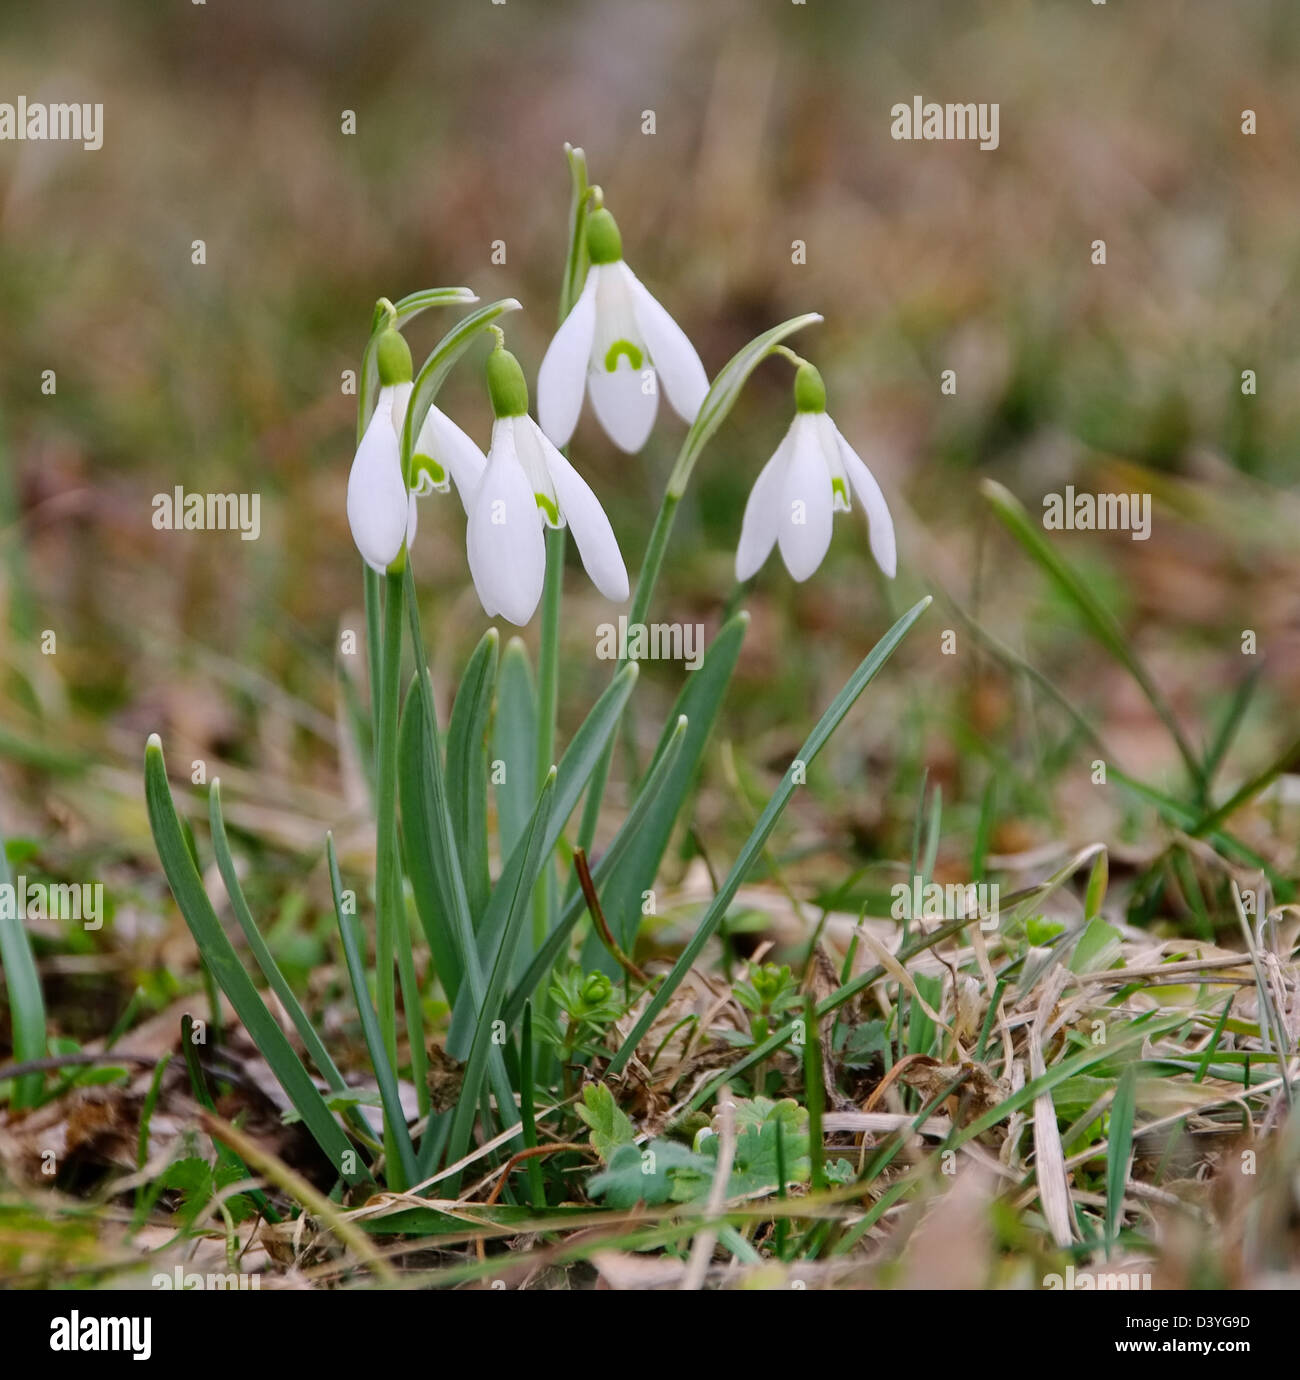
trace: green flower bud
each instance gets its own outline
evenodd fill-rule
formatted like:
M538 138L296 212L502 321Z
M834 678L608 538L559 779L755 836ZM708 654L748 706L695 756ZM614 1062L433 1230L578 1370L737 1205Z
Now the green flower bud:
M376 357L381 385L387 386L411 382L413 377L412 357L408 346L401 332L389 326L380 334L376 348Z
M605 974L598 972L592 972L585 978L581 991L582 1000L589 1006L595 1007L608 1000L612 992L612 984L610 980Z
M589 259L594 266L621 261L623 256L621 238L616 222L608 210L602 208L592 212L587 219L586 238Z
M818 413L826 411L826 391L821 375L814 365L806 362L800 364L796 372L794 390L796 408L798 412Z
M523 416L528 413L529 399L527 384L522 370L514 355L499 345L488 356L486 368L488 388L495 417L500 418Z

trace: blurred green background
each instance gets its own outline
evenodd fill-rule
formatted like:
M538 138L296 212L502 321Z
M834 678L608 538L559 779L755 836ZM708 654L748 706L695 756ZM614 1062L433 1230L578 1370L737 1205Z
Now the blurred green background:
M1089 787L1087 751L1059 712L986 655L943 599L946 592L1093 714L1129 771L1163 781L1177 761L1145 703L990 517L977 481L996 476L1038 516L1044 494L1065 488L1153 492L1153 536L1054 534L1120 619L1198 740L1250 669L1265 669L1230 775L1247 775L1292 735L1300 675L1300 350L1298 346L1300 10L1276 3L789 3L777 0L307 4L254 0L139 3L6 7L0 99L103 101L104 147L0 143L0 512L4 827L39 841L48 867L108 877L126 897L150 859L137 778L145 734L162 731L175 770L200 757L230 782L236 826L314 856L324 830L367 813L339 764L338 636L361 627L360 571L343 510L356 414L339 381L358 361L376 297L459 283L525 303L508 333L531 376L554 328L568 213L564 141L580 144L621 225L628 261L695 340L710 374L761 328L808 309L827 319L792 343L822 366L836 422L876 472L896 517L901 575L891 586L874 570L860 513L840 518L822 571L798 587L773 557L745 601L755 620L721 730L744 751L711 759L696 821L726 859L753 803L891 617L927 591L942 596L832 747L793 818L791 848L836 851L835 879L863 860L907 857L921 771L944 786L958 859L987 780L999 780L998 848L1131 835L1139 820ZM743 501L790 419L789 367L763 366L694 475L652 617L716 628L730 597ZM454 498L424 502L415 559L439 694L447 704L465 655L487 625L466 576L463 513ZM634 574L683 428L665 407L645 452L623 457L585 415L572 455L607 507ZM567 590L561 741L609 677L594 653L596 624L615 615L573 565ZM176 487L261 494L262 538L153 530L151 498ZM913 98L1000 103L1000 147L892 141L890 106ZM485 446L491 419L476 357L455 374L439 402ZM649 745L686 672L649 665L636 730ZM453 318L440 311L411 328L417 361ZM1242 657L1241 630L1256 631L1260 657ZM958 371L957 396L940 396L943 369ZM943 629L958 630L957 656L941 654Z

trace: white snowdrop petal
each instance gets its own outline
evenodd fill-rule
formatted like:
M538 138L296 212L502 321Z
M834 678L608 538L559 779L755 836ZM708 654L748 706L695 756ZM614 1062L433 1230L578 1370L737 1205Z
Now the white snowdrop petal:
M409 381L402 383L386 386L382 391L390 392L392 397L392 419L394 432L400 441L406 415L413 389L413 382Z
M514 418L504 418L495 423L491 447L483 475L470 503L467 527L467 551L470 570L482 604L489 615L500 615L521 627L530 620L541 597L545 568L545 550L540 518L533 492L516 454L513 432Z
M648 370L632 368L623 357L613 373L599 367L587 375L593 408L604 430L618 447L628 453L636 453L643 447L652 429L657 411L658 395L657 383L652 374L648 380L642 379Z
M795 581L804 581L815 572L822 562L830 543L833 513L831 479L818 440L815 425L810 424L815 414L804 413L797 416L791 430L791 455L785 471L779 503L778 538L783 560Z
M746 504L736 558L736 579L742 582L752 577L763 565L777 541L780 518L784 476L791 450L794 427L792 423L785 436L755 481Z
M644 338L650 357L673 409L689 424L695 420L708 389L708 378L698 354L686 335L660 303L653 297L624 262L619 266L624 273L638 327Z
M863 506L869 521L869 544L874 557L883 572L890 578L895 577L897 565L895 533L891 515L882 491L868 467L848 444L832 421L831 426L838 446L840 458L854 492Z
M347 515L355 544L368 565L382 573L401 550L408 523L408 496L401 470L399 444L392 425L393 396L390 390L383 389L354 459L349 475L347 493Z
M598 590L610 601L623 602L629 597L629 582L625 566L611 525L601 505L591 489L564 456L554 447L531 419L520 419L520 425L532 427L550 477L561 514L571 529L585 569Z
M477 444L455 423L435 406L431 406L422 425L413 454L429 456L451 476L467 514L469 510L469 501L476 489L486 466L486 459Z
M582 293L551 341L540 367L537 380L537 407L542 430L559 446L566 445L573 433L580 415L596 320L597 290L602 267L598 265L589 270Z

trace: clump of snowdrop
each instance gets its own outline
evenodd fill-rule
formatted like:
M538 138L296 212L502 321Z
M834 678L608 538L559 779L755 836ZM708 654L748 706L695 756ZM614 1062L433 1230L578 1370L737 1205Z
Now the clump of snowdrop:
M826 411L826 388L816 367L795 357L797 368L794 388L796 415L777 449L758 476L746 505L736 560L737 580L746 581L759 570L776 544L793 579L803 582L819 568L829 546L834 512L850 510L850 488L868 517L870 550L884 573L892 578L897 571L894 527L883 493L867 466L845 440Z
M546 561L543 526L571 528L584 568L605 598L622 603L629 597L629 585L625 566L609 520L594 493L528 414L529 397L525 377L515 357L499 342L487 361L487 382L495 419L486 466L468 504L467 548L470 570L484 610L521 626L531 619L542 594Z
M660 382L673 407L687 423L694 422L709 385L701 360L685 334L623 261L621 237L611 212L601 207L590 214L586 224L586 244L590 266L581 294L550 344L538 374L538 414L542 429L556 446L567 445L580 415L584 393L589 393L598 420L614 443L629 454L641 450L656 420Z

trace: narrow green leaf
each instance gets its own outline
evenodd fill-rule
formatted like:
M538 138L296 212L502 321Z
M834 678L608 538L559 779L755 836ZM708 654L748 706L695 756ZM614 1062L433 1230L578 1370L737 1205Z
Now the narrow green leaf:
M317 1032L276 962L259 929L247 903L230 848L222 810L219 778L213 778L209 794L209 820L214 854L234 913L255 960L269 985L281 1002L318 1071L331 1088L341 1092L347 1090L347 1085ZM357 1128L369 1135L369 1128L360 1114L356 1113Z
M663 793L671 782L678 757L682 750L689 725L685 717L679 717L661 753L656 759L627 817L607 849L601 854L592 868L592 878L599 888L606 877L618 877L626 857L639 838ZM561 956L573 927L586 911L585 899L580 890L567 900L561 917L512 993L503 1014L508 1028L512 1027L530 996L544 980Z
M398 1149L404 1181L407 1186L418 1182L416 1158L402 1106L396 1076L387 1055L383 1037L366 982L365 971L354 927L356 917L345 914L340 876L332 833L326 833L326 847L328 866L337 922L356 1006L380 1093L385 1121L389 1131L385 1144L391 1139Z
M775 825L795 792L793 762L769 801L727 877L678 960L633 1027L608 1068L609 1076L621 1071L721 923L734 896L760 854ZM874 647L830 705L798 753L795 761L809 766L855 702L932 600L928 595L903 615Z
M493 1028L505 997L514 955L530 912L532 884L548 851L546 841L556 793L556 772L553 768L542 791L523 847L524 853L509 893L505 924L489 972L485 996L480 1005L464 1070L461 1092L453 1115L447 1159L448 1164L457 1162L466 1152L483 1082L489 1052L497 1043ZM457 1175L446 1189L449 1196L456 1194L459 1179Z
M417 716L426 749L418 758L419 807L414 821L420 826L419 837L410 844L411 850L421 849L420 866L443 879L448 907L441 920L448 930L462 974L461 1005L466 991L475 1011L481 1007L486 989L486 980L479 959L464 883L454 846L440 753L434 748L438 734L436 709L420 622L412 566L408 560L405 572L409 626L416 667L416 704L424 711ZM489 1077L504 1125L518 1125L518 1115L501 1047L492 1045L489 1060Z
M1111 1108L1108 1138L1106 1184L1107 1219L1106 1236L1108 1259L1118 1239L1123 1220L1123 1200L1130 1167L1136 1106L1137 1062L1132 1062L1126 1067L1119 1080Z
M994 480L986 479L981 482L982 492L1003 524L1022 547L1053 580L1080 612L1086 625L1101 645L1130 673L1170 733L1194 783L1201 781L1201 765L1183 735L1173 711L1134 650L1115 617L1097 598L1077 571L1062 558L1012 493Z
M349 1143L295 1051L256 991L211 905L187 847L171 795L160 740L152 734L147 745L145 765L147 811L160 860L175 899L202 955L257 1048L262 1053L296 1110L326 1156L349 1183L360 1183L369 1176L360 1166L346 1172L342 1166L352 1161Z
M521 308L521 304L512 297L488 304L460 320L438 343L428 357L415 378L403 425L401 455L403 473L410 477L413 448L428 411L446 378L460 357L479 334L503 315Z
M15 1062L22 1063L42 1059L46 1054L46 1023L42 989L29 937L16 907L0 908L0 966L4 971L11 1017L13 1051ZM30 1107L40 1100L44 1079L43 1074L33 1073L15 1081L11 1102L15 1109ZM0 834L0 886L12 887L4 839ZM6 908L14 913L7 916L3 913Z
M492 742L492 757L503 764L505 774L495 785L499 843L502 857L509 857L527 828L535 800L535 747L537 728L537 704L527 652L521 639L514 637L504 649L497 681L496 704Z
M450 1003L454 1004L464 976L460 950L450 918L455 910L448 870L438 862L447 849L437 841L438 825L433 816L432 793L426 788L432 759L438 755L430 741L420 695L408 692L400 721L398 745L398 793L405 872L410 882L418 916L434 960L437 975ZM467 900L464 922L470 924Z
M375 396L378 383L378 367L375 353L378 334L387 321L387 313L378 305L372 318L371 333L363 352L359 398L357 440L359 444L372 410L368 402ZM479 300L476 294L464 287L428 289L409 295L395 304L397 327L401 327L425 310L440 306L471 305Z
M636 663L628 663L611 681L573 738L560 763L555 781L553 806L548 811L537 871L524 877L521 872L530 854L528 840L521 840L505 864L477 931L481 969L487 972L499 952L516 890L521 880L530 889L535 885L543 863L550 857L567 820L574 809L604 747L611 736L638 676ZM470 1042L471 1028L477 1012L462 1000L454 1010L446 1046L455 1058L462 1058ZM525 970L532 953L519 950L519 974ZM517 951L512 947L512 962Z
M497 671L498 631L491 627L484 635L467 664L457 692L448 729L446 751L446 777L453 832L461 864L472 918L482 917L490 890L487 829L487 732Z
M629 845L626 856L602 894L603 908L615 938L623 950L631 953L640 921L643 892L652 887L710 738L749 624L749 615L743 612L725 623L697 670L691 672L667 720L649 769L651 773L677 734L679 718L685 716L690 724L673 770ZM587 971L598 968L615 977L619 971L617 963L593 933L584 947L582 962Z
M690 474L703 449L731 410L753 370L786 338L807 326L824 320L819 313L807 313L783 322L754 338L732 357L714 379L688 432L669 479L667 494L676 500L684 493Z

